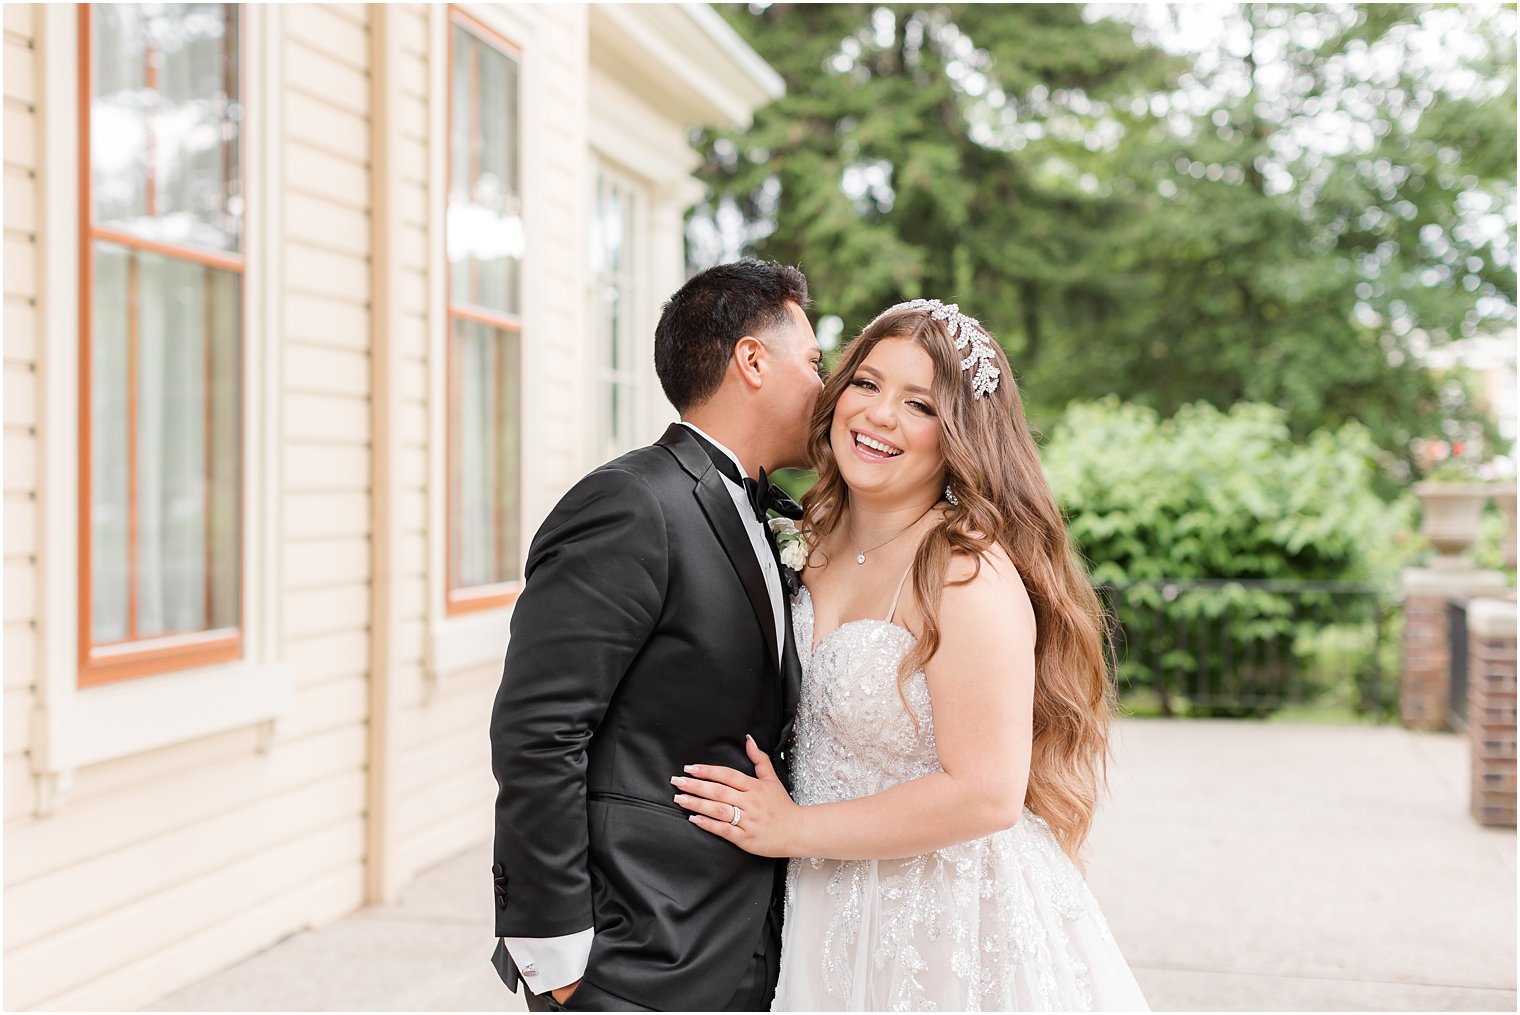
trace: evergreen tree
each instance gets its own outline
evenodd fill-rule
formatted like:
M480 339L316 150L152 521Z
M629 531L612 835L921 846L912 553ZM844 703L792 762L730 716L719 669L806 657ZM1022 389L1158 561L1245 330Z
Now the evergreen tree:
M697 135L712 196L691 223L694 256L712 258L715 224L743 222L747 252L802 265L812 282L820 314L837 314L851 334L892 301L925 294L956 301L993 328L1008 350L1036 422L1048 425L1067 401L1113 394L1169 412L1198 399L1225 407L1243 399L1277 405L1299 435L1356 418L1397 457L1407 455L1409 438L1473 410L1441 400L1438 382L1416 357L1421 348L1514 321L1514 14L1421 6L1252 4L1230 9L1216 27L1217 47L1183 56L1164 48L1142 12L1104 18L1075 5L775 4L721 9L786 82L787 96L758 113L749 131ZM1421 55L1433 31L1452 44L1442 63Z

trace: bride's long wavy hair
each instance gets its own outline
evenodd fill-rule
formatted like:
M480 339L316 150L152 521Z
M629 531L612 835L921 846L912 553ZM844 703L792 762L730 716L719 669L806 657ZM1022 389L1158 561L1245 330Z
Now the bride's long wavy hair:
M974 399L958 353L944 325L923 310L905 309L887 313L870 324L846 349L819 397L810 425L808 452L819 479L804 498L805 526L815 547L841 524L848 507L848 492L831 449L830 434L837 401L875 345L888 337L912 340L928 353L934 365L933 393L938 414L947 481L958 501L920 543L912 567L914 591L923 616L922 633L899 671L899 685L931 659L939 647L941 593L953 555L970 555L979 573L983 553L995 543L1004 549L1024 581L1037 621L1032 753L1025 805L1048 822L1065 852L1078 861L1106 775L1110 721L1115 704L1105 653L1106 620L1102 604L1068 538L1063 517L1045 479L1009 363L993 342L1001 379L995 392Z

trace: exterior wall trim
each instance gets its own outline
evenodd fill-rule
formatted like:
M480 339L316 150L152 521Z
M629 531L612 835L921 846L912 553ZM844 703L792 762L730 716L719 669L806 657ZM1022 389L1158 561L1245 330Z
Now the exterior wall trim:
M401 81L395 70L404 59L395 6L379 5L371 9L371 170L372 174L371 433L372 448L370 625L369 720L367 726L365 899L370 905L394 902L402 884L395 860L395 771L399 662L398 640L403 617L395 587L402 508L402 486L396 462L402 443L403 400L401 390L401 296L406 272L401 262L400 135L390 113L402 106Z
M704 4L665 4L631 5L600 3L590 5L590 48L593 64L619 68L619 74L650 83L661 92L662 104L676 119L716 126L749 126L754 110L785 93L784 81L713 11Z

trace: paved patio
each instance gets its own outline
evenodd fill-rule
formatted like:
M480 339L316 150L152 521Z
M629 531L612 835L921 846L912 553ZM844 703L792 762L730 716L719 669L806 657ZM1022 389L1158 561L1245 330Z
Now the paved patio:
M1122 724L1110 800L1099 816L1090 849L1089 878L1154 1008L1164 1010L1516 1010L1516 860L1514 831L1481 830L1467 817L1467 742L1451 734L1412 734L1401 729L1274 725L1212 721L1131 720ZM523 1010L490 969L489 847L483 844L421 876L394 907L372 908L320 929L293 936L245 961L158 1001L153 1010Z

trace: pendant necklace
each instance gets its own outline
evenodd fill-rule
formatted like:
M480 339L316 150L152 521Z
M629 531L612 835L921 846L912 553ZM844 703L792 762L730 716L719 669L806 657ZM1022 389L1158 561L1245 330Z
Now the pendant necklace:
M847 524L847 534L857 552L856 563L863 566L866 562L866 555L879 549L896 540L914 526L933 509L934 505L932 505L912 522L890 538L874 546L864 550L861 549L853 534L851 527Z

